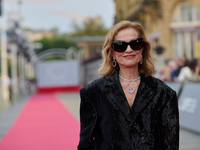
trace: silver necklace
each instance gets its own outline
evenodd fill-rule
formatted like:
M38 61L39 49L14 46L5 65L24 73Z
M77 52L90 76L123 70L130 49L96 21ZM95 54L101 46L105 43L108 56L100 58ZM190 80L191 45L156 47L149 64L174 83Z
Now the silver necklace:
M119 77L123 80L128 82L132 82L136 81L140 79L140 77L139 77L135 79L129 79L131 80L125 79L119 74ZM130 85L127 89L127 90L131 95L135 90L135 88L131 86Z

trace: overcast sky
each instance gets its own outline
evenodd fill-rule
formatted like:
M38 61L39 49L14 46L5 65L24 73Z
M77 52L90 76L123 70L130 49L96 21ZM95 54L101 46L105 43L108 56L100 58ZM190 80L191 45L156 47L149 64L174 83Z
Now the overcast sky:
M106 27L110 28L113 25L115 13L115 5L114 0L21 0L22 3L19 6L17 2L20 0L3 0L3 13L5 17L8 12L13 12L19 11L23 18L22 23L22 24L34 29L49 29L53 27L57 27L61 32L67 32L71 30L71 22L74 20L80 22L82 21L82 19L78 19L75 17L72 18L68 16L58 15L58 13L62 14L65 13L75 16L75 15L79 17L80 18L87 17L94 17L101 16L102 19L106 26Z

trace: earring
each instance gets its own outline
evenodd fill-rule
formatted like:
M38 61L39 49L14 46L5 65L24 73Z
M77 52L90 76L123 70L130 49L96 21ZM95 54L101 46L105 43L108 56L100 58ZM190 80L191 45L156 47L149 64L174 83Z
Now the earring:
M143 55L140 61L141 66L143 62L143 61Z
M115 59L116 58L113 58L112 65L114 67L116 67L117 63Z

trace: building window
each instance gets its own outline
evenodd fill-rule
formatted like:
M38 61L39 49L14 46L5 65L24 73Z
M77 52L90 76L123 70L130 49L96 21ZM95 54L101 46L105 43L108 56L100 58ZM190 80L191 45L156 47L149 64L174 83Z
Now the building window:
M173 15L173 19L171 24L171 28L174 35L174 55L177 57L181 55L185 55L190 59L196 57L197 51L197 43L198 41L197 32L200 28L200 13L199 8L195 5L191 3L187 3L185 1L184 3L180 3L176 8Z
M188 22L193 21L192 14L193 11L191 6L182 6L181 9L181 21L186 22Z

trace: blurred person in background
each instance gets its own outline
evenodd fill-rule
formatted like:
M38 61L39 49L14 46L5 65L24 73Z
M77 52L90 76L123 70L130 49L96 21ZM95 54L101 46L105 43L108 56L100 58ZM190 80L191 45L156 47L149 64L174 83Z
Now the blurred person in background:
M171 82L171 75L172 71L176 69L177 68L176 64L174 60L170 60L166 63L168 64L165 64L159 68L156 69L156 71L153 76L163 81Z
M152 75L155 77L163 81L167 81L168 79L167 73L168 71L167 65L162 65L161 67L157 68L154 74Z
M173 81L177 81L177 78L180 72L182 65L181 67L181 63L179 59L180 58L175 58L176 67L171 73L171 80Z
M184 55L182 56L181 56L177 58L175 58L176 66L177 66L176 69L173 70L171 74L171 80L173 81L177 81L177 79L181 70L181 68L185 66L187 61L187 59Z
M143 150L149 149L170 150L179 150L179 117L178 104L176 92L159 79L152 77L154 70L154 60L150 55L150 43L148 42L142 26L136 22L122 21L111 28L106 37L103 48L102 53L103 62L99 72L103 76L89 84L80 90L81 103L80 108L80 120L81 126L80 135L80 139L78 147L79 150L134 150L138 149Z
M194 64L193 66L194 61L193 60L191 61L187 60L185 64L185 66L181 67L180 72L178 76L176 81L180 82L184 82L191 81L193 76L194 68Z
M185 66L181 68L180 73L177 79L178 82L182 82L193 81L193 82L200 81L200 61L196 59L192 59L192 60L189 61L189 60L186 61Z
M168 61L167 65L168 71L167 73L168 81L172 81L171 77L172 71L176 69L177 67L176 63L174 59L173 59L169 61Z
M183 55L179 57L181 64L181 66L185 66L188 61L187 57L184 55Z
M197 62L194 62L193 66L195 66L194 71L193 77L193 81L198 82L200 82L200 58L195 61Z

